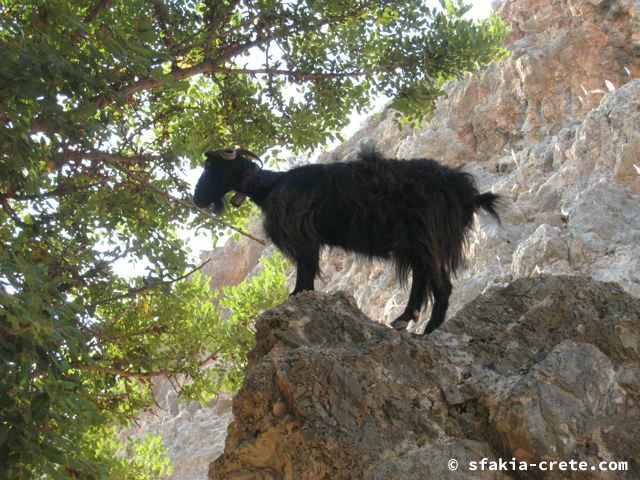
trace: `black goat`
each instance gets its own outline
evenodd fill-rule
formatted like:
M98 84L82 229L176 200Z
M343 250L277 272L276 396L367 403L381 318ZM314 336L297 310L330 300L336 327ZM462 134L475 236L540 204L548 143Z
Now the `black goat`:
M195 188L194 201L198 207L207 207L213 202L218 213L224 208L223 196L230 191L238 192L232 203L237 204L247 194L265 213L265 231L275 245L297 264L297 277L293 296L301 291L314 289L314 280L319 272L319 253L322 246L338 247L372 258L394 259L400 282L406 283L410 270L414 274L407 307L391 325L397 329L405 329L411 319L417 320L420 311L430 298L434 299L432 313L424 334L434 331L444 320L452 288L450 277L461 266L465 239L472 226L474 213L483 208L500 222L495 209L499 196L492 193L479 193L471 175L427 159L416 159L401 161L387 159L372 150L362 150L357 161L303 166L284 172L264 171L248 158L259 158L249 150L207 151L204 171Z

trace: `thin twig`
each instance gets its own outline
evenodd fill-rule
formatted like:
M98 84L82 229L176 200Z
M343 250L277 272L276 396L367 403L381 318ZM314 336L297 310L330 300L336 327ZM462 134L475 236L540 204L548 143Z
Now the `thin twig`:
M184 373L179 371L162 370L147 372L139 372L131 371L110 367L106 367L95 365L86 364L78 362L71 362L70 366L76 369L121 376L123 377L130 378L149 379L158 376L172 377Z
M197 207L191 202L178 198L174 197L164 190L157 187L151 184L142 176L123 167L119 162L123 162L127 164L135 164L137 159L141 159L147 162L158 161L162 157L155 155L144 155L133 157L126 156L121 154L115 154L99 151L84 152L69 151L64 154L64 158L99 160L103 160L119 171L143 184L148 188L168 199L169 201L199 212L202 215L213 220L217 223L234 231L239 234L248 238L264 246L267 245L265 241L247 232L224 221L217 216Z
M205 210L195 206L191 203L183 200L172 197L169 197L174 201L182 205L198 211L202 215L215 221L215 222L232 230L243 236L248 238L264 246L266 246L265 240L258 238L247 232L224 221L217 216Z
M170 285L179 281L185 279L205 266L212 259L207 259L200 265L189 272L173 279L145 285L131 289L121 294L113 296L103 300L98 301L88 305L87 309L91 309L103 304L127 298L133 297L145 291L162 286Z

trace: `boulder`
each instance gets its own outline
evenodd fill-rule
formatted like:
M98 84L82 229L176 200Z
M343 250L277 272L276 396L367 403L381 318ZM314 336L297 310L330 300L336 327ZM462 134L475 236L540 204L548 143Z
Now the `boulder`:
M518 279L504 287L494 287L464 307L437 332L424 338L393 330L367 318L348 295L306 292L263 314L257 322L257 345L252 352L243 387L233 401L234 420L230 426L224 453L210 466L209 479L382 479L393 478L564 479L568 478L637 479L640 436L640 302L617 285L577 276L543 276ZM589 467L588 473L560 471L478 471L478 463L484 458L489 462L584 461ZM596 469L601 461L627 462L627 471L601 471ZM453 472L451 460L458 462Z

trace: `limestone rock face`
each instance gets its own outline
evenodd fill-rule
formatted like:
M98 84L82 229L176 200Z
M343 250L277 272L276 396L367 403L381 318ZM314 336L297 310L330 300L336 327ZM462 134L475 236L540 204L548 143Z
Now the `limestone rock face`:
M162 436L163 445L167 448L173 469L172 479L189 480L206 479L208 465L222 453L228 425L232 419L230 395L220 395L203 409L196 401L186 404L180 402L174 386L164 379L158 378L154 383L154 395L158 406L143 413L134 425L122 433L137 438L143 437L149 434Z
M225 286L235 285L241 282L252 270L258 263L259 259L266 247L246 237L243 237L237 241L230 239L222 246L206 252L201 255L202 259L208 259L209 261L202 269L202 273L208 276L213 289L219 289ZM249 231L254 235L258 237L264 237L260 221L254 220L250 222Z
M640 79L640 3L628 0L594 1L588 0L504 0L497 11L511 27L508 59L462 81L451 83L430 124L420 130L396 129L391 111L385 111L321 161L353 160L361 144L373 144L392 158L431 157L474 174L482 191L490 190L503 196L502 229L483 216L479 218L478 227L469 239L466 263L454 283L450 315L488 288L509 279L545 273L587 274L599 279L618 282L629 292L640 296L640 242L638 238L640 194ZM346 291L354 296L366 315L387 323L401 313L409 293L397 285L392 268L383 263L364 263L350 255L335 251L325 253L322 263L325 275L317 287L327 292ZM422 330L429 315L427 310L416 328Z
M563 479L570 478L637 479L640 434L640 302L613 283L602 283L583 277L542 277L519 279L505 287L495 287L460 310L442 329L422 340L387 328L367 318L348 296L307 292L264 314L257 323L257 345L253 350L244 385L233 402L234 421L230 426L224 454L211 465L209 479L415 479L434 478L487 479L530 478ZM597 466L602 461L628 461L628 472L542 472L470 471L470 461L508 459L526 462L574 460ZM456 459L460 468L454 473L448 468L450 459Z

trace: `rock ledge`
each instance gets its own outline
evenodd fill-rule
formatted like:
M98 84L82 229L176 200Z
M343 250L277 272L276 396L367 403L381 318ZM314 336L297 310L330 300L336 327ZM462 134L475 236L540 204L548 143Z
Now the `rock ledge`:
M520 279L503 288L494 288L462 308L442 329L425 339L417 339L368 319L345 294L304 293L265 313L257 323L257 344L251 355L245 382L233 403L234 422L230 426L224 454L210 465L209 479L373 479L576 478L636 479L640 468L636 454L640 448L640 300L623 291L620 286L583 277L545 276ZM483 459L585 461L591 466L603 461L628 461L627 472L469 472L467 463ZM454 457L460 464L458 471L450 472L447 462Z

